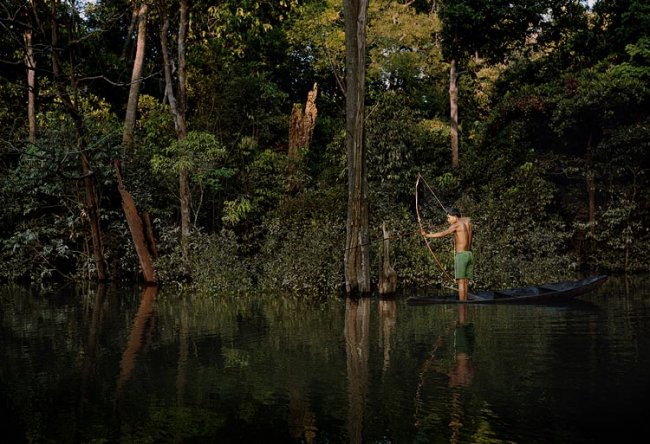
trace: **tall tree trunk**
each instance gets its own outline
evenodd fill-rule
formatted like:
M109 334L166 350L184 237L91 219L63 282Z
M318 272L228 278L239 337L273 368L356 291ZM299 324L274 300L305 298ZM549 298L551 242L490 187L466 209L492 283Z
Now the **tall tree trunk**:
M595 230L596 210L596 190L595 175L593 167L593 134L591 131L588 137L586 151L586 183L588 198L588 219L590 232L593 236Z
M136 52L132 70L131 81L125 117L123 135L123 146L128 147L132 146L134 141L134 131L136 120L139 94L142 81L142 75L145 52L148 4L144 1L140 5L137 14L138 26Z
M161 30L161 46L164 64L165 84L165 95L169 103L174 122L178 140L182 141L186 135L186 70L185 43L188 24L188 5L187 0L180 0L180 19L178 35L178 75L177 96L174 91L167 35L169 28L169 12L164 10L163 24ZM189 257L190 213L190 199L189 172L186 168L182 168L179 174L179 191L181 226L181 242L184 271L186 275L190 275Z
M449 87L450 109L450 125L451 147L451 160L452 168L457 168L459 164L459 148L458 125L458 95L457 82L458 78L457 67L457 63L455 59L452 59L450 66L450 80Z
M134 32L136 28L136 24L138 23L139 9L136 1L132 1L131 7L132 9L131 19L122 50L121 56L120 56L122 60L126 60L129 52L131 52L131 37Z
M33 51L32 32L31 28L24 32L24 39L26 51L25 58L25 62L27 69L28 99L28 106L27 110L29 130L29 141L33 143L36 141L37 135L36 106L36 62Z
M344 260L346 290L348 294L357 293L367 293L371 292L370 279L370 261L368 237L368 226L367 175L365 145L364 118L365 109L364 105L365 93L366 26L368 5L368 0L344 0L346 57L346 147L348 163L348 207L346 229L346 246Z
M86 213L90 224L94 258L97 272L97 277L100 282L108 280L108 268L104 255L97 197L94 174L90 167L89 161L86 155L87 145L83 119L63 84L61 66L57 52L59 43L57 15L57 0L52 0L51 7L51 42L52 46L51 57L54 79L59 96L67 112L73 120L76 134L85 192ZM70 76L71 90L75 91L77 87L75 79Z
M155 244L151 238L147 243L148 233L146 227L137 209L136 203L126 188L122 177L120 161L115 160L114 165L118 182L118 190L121 197L123 210L129 228L145 282L155 285L156 281L152 258ZM131 80L124 125L122 144L125 150L134 146L134 132L137 114L140 88L142 81L142 72L146 46L146 30L148 6L144 1L137 10L138 28L135 60L134 58Z

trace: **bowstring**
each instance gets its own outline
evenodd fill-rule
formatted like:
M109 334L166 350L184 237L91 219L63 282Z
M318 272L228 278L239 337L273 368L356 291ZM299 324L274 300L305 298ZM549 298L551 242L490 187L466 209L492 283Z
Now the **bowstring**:
M425 235L421 234L423 238L428 249L432 255L436 263L441 270L444 276L452 282L454 282L453 278L450 276L433 250L428 240ZM421 230L424 230L422 223L421 218L419 207L419 202L418 193L420 178L426 185L426 182L419 172L416 180L415 193L416 213L419 226ZM445 212L446 210L433 191L427 184L427 187L434 196Z

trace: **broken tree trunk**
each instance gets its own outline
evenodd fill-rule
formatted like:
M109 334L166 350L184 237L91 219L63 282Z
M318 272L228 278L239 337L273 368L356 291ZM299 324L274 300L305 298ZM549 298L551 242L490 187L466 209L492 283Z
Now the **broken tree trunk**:
M302 182L297 176L299 168L301 156L300 150L307 150L310 146L316 121L317 113L316 101L318 89L317 83L314 83L312 90L308 94L304 110L301 104L294 104L291 114L290 122L288 156L289 160L287 170L287 187L289 191L296 192L302 190Z
M116 172L118 183L118 189L121 197L123 210L131 233L135 248L140 264L144 280L147 284L157 284L153 263L152 256L147 245L143 223L138 211L134 200L124 185L120 169L120 164L118 160L114 160L114 165Z
M303 112L302 105L298 104L294 104L291 115L291 119L289 137L289 145L288 154L292 159L297 157L301 148L306 148L310 145L316 121L317 113L316 101L318 89L317 83L314 83L312 90L308 94L307 100Z
M382 268L379 279L379 293L383 295L395 293L396 289L397 281L397 276L395 271L392 267L390 261L390 231L387 230L385 223L382 224L383 238L382 261Z

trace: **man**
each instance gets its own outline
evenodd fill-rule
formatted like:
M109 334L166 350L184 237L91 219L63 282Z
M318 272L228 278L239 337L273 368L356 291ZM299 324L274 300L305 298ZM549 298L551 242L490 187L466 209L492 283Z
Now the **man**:
M449 208L447 211L447 219L450 226L447 230L434 233L428 233L423 229L420 230L421 234L427 238L440 238L452 234L454 235L455 247L455 275L458 285L458 292L459 300L463 301L467 300L469 288L468 280L473 278L473 274L474 258L471 250L472 232L472 225L469 217L462 217L460 211L456 208Z

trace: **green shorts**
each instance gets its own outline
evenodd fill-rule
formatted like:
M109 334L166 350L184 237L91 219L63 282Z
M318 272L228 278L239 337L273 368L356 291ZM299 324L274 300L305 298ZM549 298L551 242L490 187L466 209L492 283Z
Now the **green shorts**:
M472 251L463 251L455 254L455 279L473 279L474 258Z

